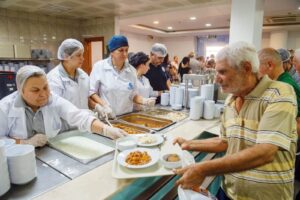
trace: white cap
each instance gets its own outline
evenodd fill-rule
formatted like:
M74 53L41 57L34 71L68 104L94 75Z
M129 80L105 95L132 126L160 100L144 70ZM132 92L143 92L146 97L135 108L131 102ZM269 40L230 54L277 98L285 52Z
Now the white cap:
M156 43L152 46L151 51L154 55L155 54L160 57L165 57L167 53L167 49L165 45L160 43Z
M45 76L46 76L46 73L39 67L32 65L26 65L24 66L18 70L16 77L16 82L18 91L22 91L24 84L28 78L29 78L36 75Z
M75 39L65 39L61 44L58 49L57 56L58 59L61 60L66 60L76 52L79 50L84 50L84 48L81 42Z

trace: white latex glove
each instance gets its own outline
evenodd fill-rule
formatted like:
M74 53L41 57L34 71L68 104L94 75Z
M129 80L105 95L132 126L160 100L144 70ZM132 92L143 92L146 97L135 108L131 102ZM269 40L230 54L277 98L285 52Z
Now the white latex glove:
M105 105L104 108L104 110L108 117L113 119L116 118L116 117L113 111L110 107L111 106Z
M154 105L155 107L156 99L155 97L151 97L149 98L143 98L142 103L144 105L153 107Z
M21 140L20 139L20 144L28 144L32 145L36 147L41 147L45 145L46 145L47 141L48 140L46 135L44 134L38 133L36 134L30 138L29 139Z
M128 133L118 128L116 128L106 125L104 125L103 130L103 135L107 137L109 137L113 139L115 139L129 135L128 134Z
M108 105L102 106L100 104L96 104L95 109L95 110L98 114L99 119L103 119L107 116L106 115L111 118L115 118L115 115L112 110Z

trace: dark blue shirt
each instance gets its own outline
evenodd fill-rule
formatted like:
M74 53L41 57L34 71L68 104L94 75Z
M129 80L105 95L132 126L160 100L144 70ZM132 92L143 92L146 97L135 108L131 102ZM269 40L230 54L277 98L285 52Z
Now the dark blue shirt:
M150 63L149 65L150 69L149 70L145 75L149 80L152 87L154 91L157 91L168 90L167 85L168 76L167 75L164 69L161 65L157 66L154 66L154 65Z

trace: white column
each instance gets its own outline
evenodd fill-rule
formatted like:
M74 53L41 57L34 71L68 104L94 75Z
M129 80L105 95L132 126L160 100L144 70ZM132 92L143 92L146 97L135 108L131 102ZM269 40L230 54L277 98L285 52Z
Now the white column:
M120 17L119 16L115 16L114 19L114 33L115 35L119 35L120 33L120 25L119 20L120 22Z
M263 18L263 14L264 4L265 0L232 0L231 14L230 25L230 38L229 42L231 43L239 41L243 41L251 43L259 50L261 46L262 34Z
M287 30L281 30L279 31L272 31L270 34L270 47L277 49L280 48L287 48L288 32Z

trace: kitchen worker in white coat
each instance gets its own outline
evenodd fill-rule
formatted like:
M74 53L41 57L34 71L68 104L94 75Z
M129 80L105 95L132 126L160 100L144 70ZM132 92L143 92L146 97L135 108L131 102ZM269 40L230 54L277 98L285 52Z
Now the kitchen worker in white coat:
M110 56L106 59L96 62L93 67L92 71L90 75L90 98L97 103L95 110L98 110L98 108L105 108L103 109L111 108L113 112L113 115L120 115L134 111L133 110L133 103L141 104L151 106L155 105L155 98L145 98L137 94L137 78L136 71L127 61L128 51L129 45L126 37L122 35L114 35L108 43L108 48L110 52ZM100 101L105 101L104 105Z
M61 62L53 69L47 74L47 77L51 92L52 92L66 99L72 103L76 106L81 109L88 109L89 89L89 76L80 68L82 65L84 60L83 56L84 48L81 42L75 39L65 39L58 48L57 57Z
M113 139L127 135L124 131L105 125L97 119L88 111L79 109L68 101L50 92L45 72L38 67L29 65L21 68L16 75L17 91L7 96L0 101L0 137L7 137L15 139L16 143L29 144L36 146L44 146L49 138L56 136L62 129L62 119L66 121L71 126L76 126L81 131L86 131L101 134L113 138Z
M147 55L143 52L137 52L137 53L131 56L129 60L129 63L136 69L138 81L137 82L137 86L138 94L146 98L159 96L161 92L159 91L154 91L150 83L148 78L143 75L146 74L149 69L149 56Z

